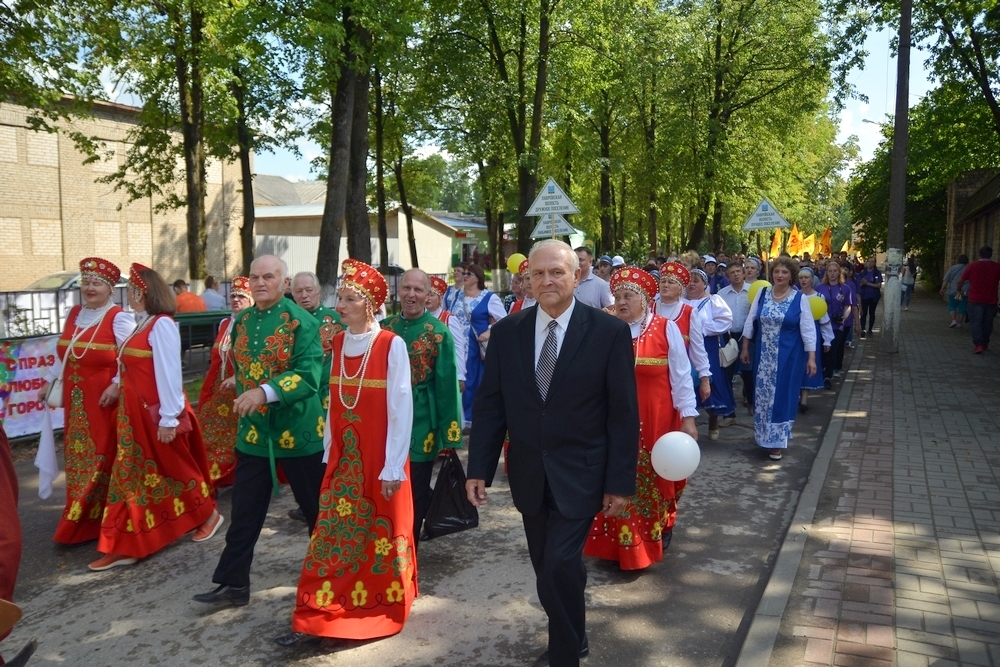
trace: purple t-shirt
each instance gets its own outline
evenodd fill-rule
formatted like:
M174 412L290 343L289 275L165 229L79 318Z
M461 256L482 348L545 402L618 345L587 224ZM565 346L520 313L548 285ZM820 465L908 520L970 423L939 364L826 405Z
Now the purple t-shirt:
M880 286L883 282L883 277L881 273L877 268L870 271L866 270L858 275L859 295L861 299L870 299L880 297L881 293ZM866 280L870 283L872 283L876 286L860 284L862 280Z
M822 283L816 287L816 291L821 294L827 303L828 313L834 330L840 330L849 325L848 319L851 314L851 308L854 304L855 296L854 291L850 283L838 284L830 284Z

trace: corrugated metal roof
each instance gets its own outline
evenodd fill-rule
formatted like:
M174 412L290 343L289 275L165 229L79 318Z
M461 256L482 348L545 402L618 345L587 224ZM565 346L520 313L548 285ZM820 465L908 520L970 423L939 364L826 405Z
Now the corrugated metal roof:
M1000 198L1000 174L997 174L987 182L969 198L957 219L960 223L965 221L987 207L995 204Z
M486 230L487 226L486 223L471 219L465 219L446 217L439 215L433 215L432 217L440 221L449 226L459 230Z
M298 205L303 203L293 183L282 177L262 174L255 174L253 182L254 200L255 206L281 206Z
M302 204L321 204L325 203L327 184L325 181L309 181L293 183L293 186L298 194Z

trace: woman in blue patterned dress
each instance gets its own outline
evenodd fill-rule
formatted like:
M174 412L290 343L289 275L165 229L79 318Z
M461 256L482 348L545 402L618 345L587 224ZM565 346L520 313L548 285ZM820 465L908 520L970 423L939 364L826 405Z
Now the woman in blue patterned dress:
M500 298L485 287L485 277L482 268L476 264L469 264L466 269L463 285L464 297L459 303L456 311L452 311L452 317L459 316L467 329L469 342L466 363L465 389L462 396L466 427L471 427L473 401L482 379L483 361L490 328L497 321L507 315Z
M811 377L816 375L816 327L806 297L792 288L798 273L798 264L792 258L780 257L774 261L772 272L773 287L759 290L753 302L744 328L741 361L750 363L750 340L754 341L754 373L755 379L754 428L756 441L759 446L770 450L769 457L773 460L780 460L791 436L803 379L807 373Z

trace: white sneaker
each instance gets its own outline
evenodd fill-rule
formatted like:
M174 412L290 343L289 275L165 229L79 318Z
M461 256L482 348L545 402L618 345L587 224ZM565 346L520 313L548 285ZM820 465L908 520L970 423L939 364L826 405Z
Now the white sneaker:
M949 327L950 328L955 328L959 326L958 322L953 320L950 324Z
M841 372L838 370L834 370L833 373L833 377L836 378L840 378L841 376Z

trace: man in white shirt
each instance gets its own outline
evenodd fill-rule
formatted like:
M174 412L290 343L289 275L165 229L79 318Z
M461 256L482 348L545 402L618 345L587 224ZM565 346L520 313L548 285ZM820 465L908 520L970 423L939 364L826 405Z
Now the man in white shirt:
M595 275L591 269L593 262L593 253L587 246L580 246L575 251L579 259L580 271L580 277L574 291L576 299L589 306L600 309L604 309L610 306L614 301L610 291L609 284Z
M744 270L742 264L734 261L727 269L727 277L730 284L720 289L718 294L727 304L732 312L733 322L730 336L735 339L742 350L742 331L749 313L749 287L744 279ZM750 366L745 365L738 359L726 369L728 380L731 385L736 372L739 371L743 384L743 396L748 407L752 406L753 387L752 370ZM735 423L735 414L723 418L723 423Z

